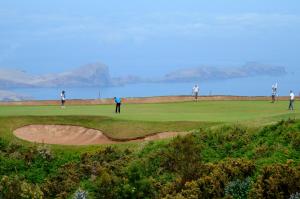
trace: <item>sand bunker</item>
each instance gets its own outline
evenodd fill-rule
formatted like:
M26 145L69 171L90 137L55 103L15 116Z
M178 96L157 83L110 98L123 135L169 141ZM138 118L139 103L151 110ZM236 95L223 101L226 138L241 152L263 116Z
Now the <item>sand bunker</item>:
M73 145L86 145L101 144L105 144L120 143L125 141L120 140L120 141L113 140L102 133L101 131L78 126L62 125L27 125L29 126L22 127L14 131L14 135L21 139L33 142L50 144ZM148 136L143 138L140 138L129 140L126 142L148 141L153 140L163 139L177 136L178 135L186 134L186 132L163 132L165 133L160 133Z

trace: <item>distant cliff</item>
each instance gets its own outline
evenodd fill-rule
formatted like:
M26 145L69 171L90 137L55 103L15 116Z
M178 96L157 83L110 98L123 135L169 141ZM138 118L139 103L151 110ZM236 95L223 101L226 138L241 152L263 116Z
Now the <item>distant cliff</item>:
M101 86L109 86L113 84L110 76L108 67L103 64L97 63L95 64L90 64L83 66L71 71L61 73L38 76L31 75L25 72L17 70L5 69L0 70L0 88L4 89L11 88L18 88L41 87L78 87Z
M0 101L19 101L28 100L32 100L32 98L31 97L26 95L18 94L14 92L2 90L0 90Z

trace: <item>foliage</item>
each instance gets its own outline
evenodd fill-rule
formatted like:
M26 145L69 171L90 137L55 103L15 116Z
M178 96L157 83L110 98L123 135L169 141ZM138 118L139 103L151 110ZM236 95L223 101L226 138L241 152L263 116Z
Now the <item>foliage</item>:
M299 192L295 192L297 193L291 194L292 195L288 198L291 199L300 199L300 193Z
M74 193L73 199L87 199L88 197L88 192L85 191L80 188Z
M291 163L285 164L278 164L266 166L262 169L261 173L254 184L250 194L252 198L287 198L294 193L300 190L300 166L296 167L291 166Z
M17 176L12 177L4 176L3 176L0 182L0 198L11 199L19 198L22 199L42 199L43 197L43 193L39 187L38 185L35 185L28 183L23 179Z
M300 188L300 176L298 138L300 130L300 121L286 120L261 128L252 128L239 125L225 125L209 129L203 128L193 133L183 137L177 137L171 140L145 142L143 144L100 146L88 148L63 147L35 144L25 144L19 141L6 139L0 136L0 198L70 198L74 197L109 198L222 198L242 198L247 196L251 198L281 198L298 197ZM77 118L71 121L65 118L66 122L78 122Z
M247 198L248 193L251 185L251 180L249 177L243 180L238 179L234 181L229 182L226 186L225 189L225 195L233 196L231 197L234 199L242 199Z
M202 146L200 142L196 138L196 136L191 134L183 137L177 137L164 148L158 155L162 158L161 166L164 170L178 173L182 180L182 185L187 181L197 178L199 173L202 168L201 159L201 152Z

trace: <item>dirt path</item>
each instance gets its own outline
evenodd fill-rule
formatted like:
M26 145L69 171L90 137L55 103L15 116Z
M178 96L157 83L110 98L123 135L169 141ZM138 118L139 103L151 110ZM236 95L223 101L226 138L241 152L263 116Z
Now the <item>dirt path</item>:
M124 141L120 140L118 141L111 139L98 130L78 126L62 125L29 125L17 129L13 132L15 136L21 139L32 142L41 143L51 144L72 145L83 145L104 144L123 143ZM162 132L164 133L159 133L141 138L129 140L125 142L136 142L145 141L156 140L174 137L178 135L183 135L188 133L186 132Z

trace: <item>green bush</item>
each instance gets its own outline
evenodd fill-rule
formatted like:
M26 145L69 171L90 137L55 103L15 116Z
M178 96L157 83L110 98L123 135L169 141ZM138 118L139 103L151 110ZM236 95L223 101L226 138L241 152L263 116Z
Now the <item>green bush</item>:
M176 172L182 179L182 185L187 181L198 178L202 168L201 157L201 152L202 146L201 142L197 139L195 135L191 134L183 137L177 137L173 140L158 154L162 159L161 163L161 167L166 171Z
M0 182L0 198L10 199L14 199L18 198L23 199L42 199L44 195L39 186L28 183L24 180L17 176L12 177L10 178L6 176L3 176Z
M73 197L73 199L88 199L88 192L83 190L80 188L78 189L77 190L74 194Z
M220 198L225 196L225 188L228 183L237 179L243 179L254 174L255 170L254 162L248 160L238 159L228 159L216 164L209 163L204 165L202 170L201 175L198 179L189 181L182 187L179 186L180 179L175 181L171 184L166 184L162 189L161 196L167 198L172 196L174 197L197 198Z
M251 185L251 180L249 177L243 180L238 179L234 181L229 182L226 186L225 189L225 195L233 196L231 197L234 199L246 199Z
M288 198L291 199L300 199L300 193L299 192L295 192L297 193L291 194L292 195Z
M78 187L80 182L80 179L81 175L78 168L78 165L73 163L69 163L61 167L58 172L55 176L51 177L44 182L41 188L46 198L65 198L75 191L76 187Z
M292 194L300 190L300 166L295 168L288 164L275 164L277 165L266 166L263 168L255 183L254 184L250 194L251 198L288 198Z

